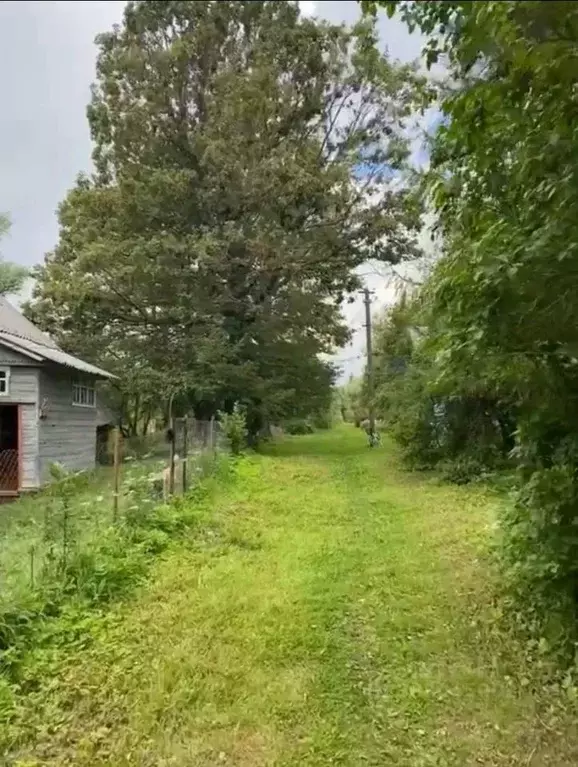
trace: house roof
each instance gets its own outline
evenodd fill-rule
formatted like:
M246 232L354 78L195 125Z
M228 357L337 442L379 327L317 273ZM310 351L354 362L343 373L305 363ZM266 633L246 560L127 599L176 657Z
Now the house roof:
M5 297L0 296L0 331L6 333L23 338L48 347L58 349L57 344L46 334L41 331L15 308L10 303Z
M14 308L4 297L0 297L0 344L5 346L38 362L51 362L102 378L116 378L113 374L62 351L52 339L41 331Z

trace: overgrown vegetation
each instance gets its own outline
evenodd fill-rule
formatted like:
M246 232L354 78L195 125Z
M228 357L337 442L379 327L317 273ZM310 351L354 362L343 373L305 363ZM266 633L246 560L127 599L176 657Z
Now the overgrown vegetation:
M221 413L221 423L224 436L233 455L239 455L247 445L247 422L246 415L240 404L236 402L231 413Z
M350 375L349 381L345 384L337 388L335 392L335 400L340 418L344 422L354 423L357 427L367 415L366 403L362 395L362 380Z
M423 176L425 196L437 213L438 229L443 239L443 256L416 297L408 322L421 331L421 339L404 348L404 370L385 367L379 401L409 457L426 465L445 464L448 477L462 481L510 462L518 469L519 489L502 522L502 558L506 580L514 596L511 609L534 631L537 640L560 650L572 661L578 633L578 328L576 310L578 227L575 211L578 203L577 134L575 129L578 26L578 9L573 3L493 2L364 3L368 10L382 4L425 33L428 62L444 61L448 86L440 88L440 124L431 145L431 165ZM399 321L405 310L400 304L387 318L386 356L408 340Z
M69 474L54 466L54 482L37 497L16 502L3 513L0 604L0 724L9 722L14 712L14 696L28 685L23 666L27 655L50 650L54 642L83 641L84 625L91 625L91 613L131 593L144 578L154 558L185 533L192 535L200 521L200 503L210 491L210 476L218 474L220 482L226 477L225 464L212 453L206 459L198 458L198 469L203 469L203 482L198 471L192 480L194 487L187 495L164 504L152 485L159 468L149 462L125 468L121 513L113 516L109 469L98 484L98 476Z
M14 703L3 729L8 764L89 767L117 764L156 764L318 767L331 764L469 767L480 764L496 767L567 767L576 763L576 680L544 684L546 659L501 632L493 591L494 572L487 556L498 498L485 488L443 486L426 476L402 471L389 444L370 452L361 431L349 426L275 443L234 462L228 482L219 481L213 496L182 509L200 521L193 534L166 552L135 599L114 605L106 615L71 607L47 627L43 644L23 659L19 686L8 689Z

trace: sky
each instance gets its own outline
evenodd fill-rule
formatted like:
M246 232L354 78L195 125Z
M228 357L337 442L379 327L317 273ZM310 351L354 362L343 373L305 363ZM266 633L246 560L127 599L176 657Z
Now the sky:
M29 266L42 262L45 254L56 245L58 233L56 209L80 171L91 170L91 148L86 112L96 61L95 36L121 20L124 3L120 0L2 0L0 7L0 211L9 213L12 223L11 232L1 243L1 254L6 260ZM378 22L381 42L393 58L408 62L419 57L423 41L418 34L410 34L402 23L380 14ZM337 360L344 360L344 375L358 374L363 366L363 308L358 299L344 309L347 319L355 331L352 345L338 353ZM354 22L359 16L359 4L353 0L304 0L301 4L302 12L335 22ZM374 292L374 311L378 310L394 299L394 291L382 277L367 272L366 281Z

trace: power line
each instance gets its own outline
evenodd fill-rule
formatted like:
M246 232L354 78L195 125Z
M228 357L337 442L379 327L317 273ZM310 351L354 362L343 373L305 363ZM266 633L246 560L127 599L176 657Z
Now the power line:
M357 354L357 355L345 358L339 358L334 361L338 364L340 364L345 363L364 358L362 354Z
M373 362L372 345L371 305L371 291L366 287L363 291L366 320L365 326L366 330L366 351L367 359L366 368L368 395L369 413L369 429L370 437L373 438L375 431L374 394Z

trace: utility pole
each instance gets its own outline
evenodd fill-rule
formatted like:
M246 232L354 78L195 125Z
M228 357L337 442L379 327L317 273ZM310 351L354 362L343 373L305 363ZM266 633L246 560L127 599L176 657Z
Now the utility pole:
M366 364L367 376L367 383L369 406L369 413L368 411L370 435L372 439L375 433L374 393L373 361L372 340L371 309L371 291L366 287L363 291L365 308L366 324L365 322L366 334L366 352L367 360Z

